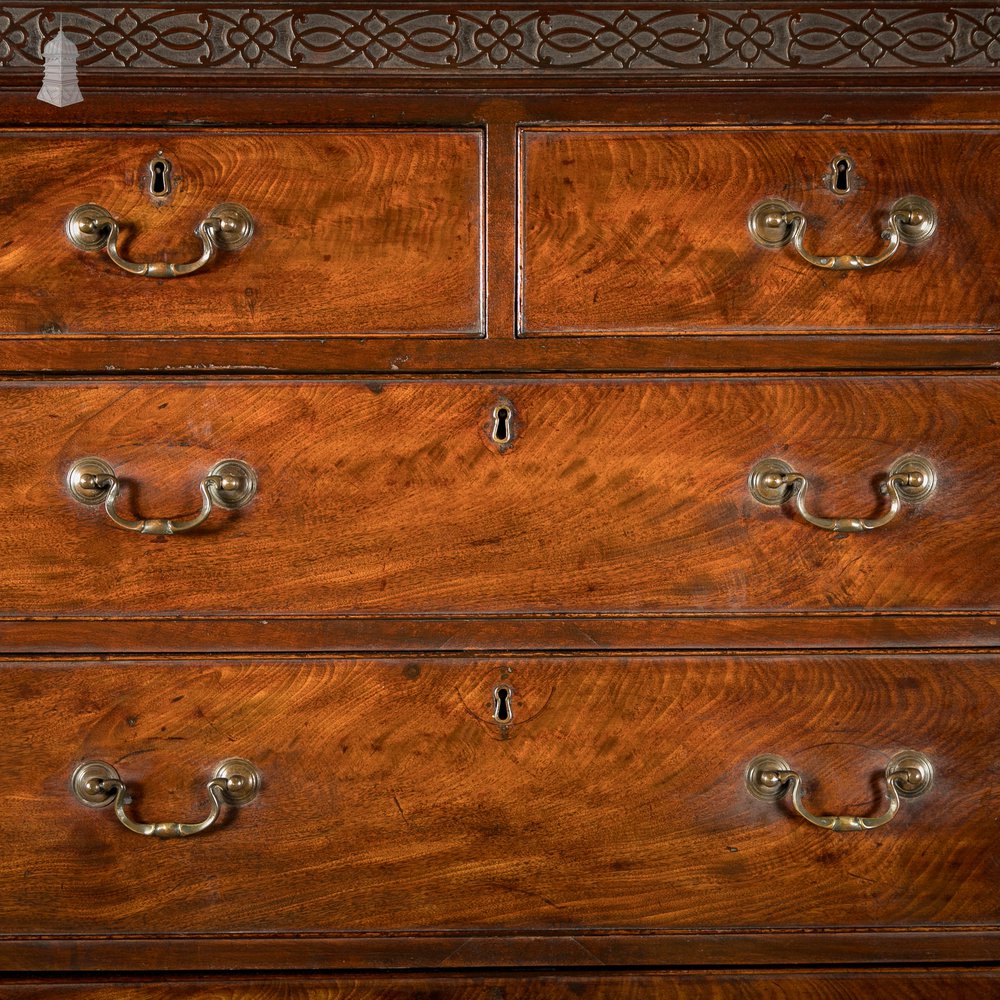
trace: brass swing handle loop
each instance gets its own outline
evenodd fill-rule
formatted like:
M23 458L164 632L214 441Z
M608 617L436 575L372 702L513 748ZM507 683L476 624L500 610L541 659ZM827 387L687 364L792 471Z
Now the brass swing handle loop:
M254 230L253 218L244 207L235 203L224 203L217 206L194 229L202 244L202 254L192 262L174 263L157 261L137 262L126 260L119 251L120 224L105 208L92 204L80 205L71 212L65 224L66 237L78 249L90 252L106 249L109 257L118 267L130 274L155 278L175 278L193 273L210 261L216 249L234 251L247 245L252 238Z
M933 468L926 460L917 456L907 456L895 462L880 487L880 492L890 498L889 509L879 516L870 518L830 518L811 514L804 505L809 483L805 476L795 471L784 461L773 458L765 459L752 468L749 478L749 489L754 499L765 505L778 506L792 499L801 518L808 523L823 530L841 533L858 533L872 530L886 526L898 516L904 501L916 505L927 498L935 488L936 478Z
M261 783L261 776L255 766L246 760L235 758L220 763L214 776L206 785L212 803L208 816L201 821L188 823L170 822L147 823L133 820L124 809L132 800L126 785L114 767L102 761L88 761L78 767L71 778L71 788L78 801L88 806L98 808L113 804L115 813L120 823L132 833L163 839L176 839L200 834L214 825L218 819L224 805L241 807L256 799Z
M933 767L928 757L918 751L901 751L891 758L885 769L887 808L882 814L872 817L849 815L817 815L810 811L802 802L803 782L800 774L790 768L784 758L771 754L763 754L750 761L747 767L745 778L748 791L756 797L765 800L777 800L790 790L792 806L800 816L815 826L837 832L854 832L875 829L885 825L894 818L900 808L901 797L914 798L924 794L933 783Z
M750 232L755 242L768 249L778 249L791 243L803 260L815 267L828 270L862 270L874 267L891 259L897 252L901 244L914 245L924 242L932 236L937 226L937 212L928 200L915 196L909 196L894 203L889 210L887 226L881 235L888 243L877 255L869 256L852 254L832 255L818 255L807 250L804 245L804 237L807 226L807 218L787 202L777 199L763 202L751 211L748 221Z
M76 461L69 471L67 482L71 495L80 503L93 506L102 505L111 522L122 529L146 535L164 536L177 534L195 529L205 521L215 506L230 510L246 506L257 492L257 478L252 468L239 460L227 460L216 464L199 484L202 503L198 513L190 517L152 518L133 520L122 517L114 508L121 488L121 481L108 463L98 458L87 458Z

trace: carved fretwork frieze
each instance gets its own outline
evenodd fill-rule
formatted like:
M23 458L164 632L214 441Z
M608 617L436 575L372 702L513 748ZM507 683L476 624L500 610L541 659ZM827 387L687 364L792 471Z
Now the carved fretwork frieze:
M28 69L41 65L41 47L60 25L79 50L81 69L180 71L206 69L228 74L295 72L329 74L436 73L535 74L578 71L638 74L778 75L790 72L991 72L1000 69L1000 5L879 4L871 6L677 3L623 6L399 4L385 7L317 4L254 7L228 4L85 4L38 5L9 3L0 7L0 69Z

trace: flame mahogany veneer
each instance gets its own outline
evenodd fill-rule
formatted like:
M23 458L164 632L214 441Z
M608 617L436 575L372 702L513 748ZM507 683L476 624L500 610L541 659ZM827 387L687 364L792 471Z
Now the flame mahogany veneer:
M1000 692L998 270L1000 92L994 9L978 5L711 4L297 5L246 8L181 0L173 4L0 5L0 844L0 995L18 998L341 998L980 997L998 989ZM107 461L122 485L113 511L158 531L199 511L199 481L223 458L249 463L260 486L252 501L173 538L129 533L71 495L66 475L87 456ZM176 281L139 276L68 242L65 221L76 207L97 203L120 223L119 253L159 273L202 252L195 229L217 205L237 202L253 217L253 238ZM790 501L766 507L748 489L754 464L775 457L808 480L808 514L876 519L890 508L881 487L894 462L915 453L934 468L936 489L885 526L851 535L810 526ZM872 819L890 808L885 768L904 749L928 755L932 785L878 829L835 832L812 825L783 798L757 799L745 786L748 761L771 752L802 776L804 810ZM806 253L872 257L885 247L894 203L917 195L931 202L937 231L865 272L816 268L794 250L755 244L747 218L765 200L802 213ZM73 794L114 797L118 785L70 784L78 765L101 760L127 787L126 822L176 824L210 818L209 779L234 756L260 769L258 797L185 840L140 836ZM60 26L78 49L83 102L61 109L37 101L42 45ZM765 224L791 236L794 214Z

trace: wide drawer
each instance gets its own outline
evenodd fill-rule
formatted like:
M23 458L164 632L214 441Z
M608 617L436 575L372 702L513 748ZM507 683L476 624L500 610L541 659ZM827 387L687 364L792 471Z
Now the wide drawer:
M1000 223L1000 187L991 165L1000 150L1000 132L994 129L923 128L919 129L755 127L748 129L533 127L522 132L522 336L634 335L724 333L929 333L945 331L991 331L1000 321L1000 308L990 277L1000 265L1000 252L993 234ZM803 258L792 245L762 247L751 235L750 216L762 203L785 203L767 214L791 213L760 233L783 242L794 236L791 214L801 215ZM937 228L893 221L897 207L912 208L914 196L931 204ZM866 267L891 249L890 230L898 222L902 241L890 259Z
M253 965L338 954L337 964L438 965L567 964L675 962L677 948L712 962L735 958L768 964L890 951L894 958L974 956L1000 922L995 789L1000 737L1000 660L993 654L932 655L457 657L336 658L272 661L9 662L1 667L5 802L0 814L0 959L9 968L15 956L84 955L107 934L162 940L163 955L185 947L185 963L240 964L261 938ZM901 750L925 754L931 785L876 829L839 832L817 827L792 810L791 793L767 801L747 791L747 765L761 754L778 754L802 777L804 809L885 819L891 811L887 769ZM261 775L256 798L238 808L223 804L218 822L181 839L172 824L210 819L209 780L231 758L247 759ZM111 766L132 799L120 811L131 824L164 824L145 836L124 827L112 805L90 808L70 788L76 769L95 760ZM95 799L106 802L118 786L104 784ZM959 934L949 951L933 935ZM124 965L144 961L134 943Z
M0 333L208 334L283 333L359 336L390 334L465 337L481 335L481 134L475 131L341 130L254 133L245 131L26 133L0 133L0 164L5 178L0 203L5 235L0 247ZM223 208L218 217L229 221L235 249L219 236L213 209L240 205L253 225L250 234ZM68 239L71 214L82 205L98 205L106 214L81 218L93 232L76 233L83 250ZM206 247L196 230L208 218L210 259L194 272L170 277L170 265L198 261ZM122 264L108 257L109 217L121 230L110 242ZM149 274L133 274L126 268L148 264Z
M529 380L515 383L476 381L17 381L0 384L5 446L0 462L0 606L3 616L220 614L401 616L583 613L595 615L913 609L988 611L997 607L1000 540L992 469L1000 466L995 377L956 377ZM257 495L238 510L212 505L200 527L187 524L206 499L198 492L220 460L243 460L257 476ZM79 460L91 457L117 478L120 493L108 504L111 478L100 480L89 505L76 501L66 480ZM925 468L937 481L923 500L898 478L898 513L884 491L893 468ZM790 472L769 494L775 505L757 502L748 482L765 459L779 459ZM112 522L111 514L151 533L128 532ZM796 508L810 517L849 516L814 527Z

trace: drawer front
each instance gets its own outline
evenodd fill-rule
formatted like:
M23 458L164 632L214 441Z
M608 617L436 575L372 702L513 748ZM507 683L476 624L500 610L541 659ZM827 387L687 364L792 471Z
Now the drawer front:
M827 129L754 126L750 129L630 128L538 128L523 132L522 200L523 335L538 336L794 332L927 333L954 330L991 331L1000 320L1000 308L990 278L1000 260L994 233L1000 220L1000 186L990 166L1000 149L1000 134L994 130L917 129ZM901 245L891 259L862 270L833 270L805 261L792 244L768 249L754 242L747 223L753 208L778 198L804 217L803 249L814 257L878 256L890 247L883 236L897 201L914 195L929 201L936 214L936 230L926 240ZM792 227L782 222L771 235L791 237ZM836 191L838 174L848 193ZM903 228L900 235L926 235Z
M0 509L0 606L5 617L64 615L274 614L386 616L582 613L592 614L768 611L991 609L998 606L996 576L984 569L1000 561L993 469L1000 466L995 377L946 378L620 379L502 383L453 381L11 382L0 385L5 441ZM199 485L222 459L243 460L257 474L258 494L239 510L212 506L203 525L167 538L120 529L103 506L78 503L66 485L69 470L89 455L100 458L121 486L111 513L157 532L172 513L179 533L200 509ZM897 462L915 452L936 475L936 489L919 503L900 499L897 515L877 529L847 535L814 526L803 517L846 515L876 524L890 518L894 506L879 491ZM752 471L772 457L806 480L805 494L788 485L770 491L775 506L756 501L747 484Z
M5 798L0 823L6 861L0 868L0 939L21 935L367 934L568 934L582 930L658 933L815 929L988 928L999 923L996 788L1000 738L1000 660L988 654L805 656L410 658L268 661L9 663L2 668ZM768 801L750 794L744 781L748 763L761 754L778 754L803 778L803 806L814 813L883 817L889 809L885 771L902 750L923 752L933 769L933 784L878 829L838 833L812 825L793 810L789 795ZM250 760L262 777L256 799L238 808L223 805L219 823L183 839L160 839L126 830L111 805L92 809L75 799L70 778L81 764L100 760L113 767L132 798L122 813L132 823L200 822L211 816L208 783L230 757ZM497 964L471 952L454 963Z
M272 133L228 132L0 134L0 159L5 179L0 211L5 217L5 237L0 250L0 333L207 334L286 333L340 336L394 334L465 337L481 335L481 140L479 132L374 129ZM98 246L79 250L67 237L66 222L80 205L97 204L120 225L116 248L125 263L186 263L199 258L204 246L195 231L219 204L240 204L253 220L252 236L240 250L215 246L211 259L195 272L171 279L129 273ZM108 237L107 228L97 227L96 237Z

